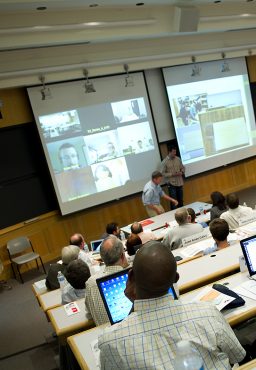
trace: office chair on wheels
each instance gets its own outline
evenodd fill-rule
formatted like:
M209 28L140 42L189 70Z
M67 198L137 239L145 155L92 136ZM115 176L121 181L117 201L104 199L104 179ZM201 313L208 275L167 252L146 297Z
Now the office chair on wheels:
M40 256L38 253L35 253L31 242L26 236L22 236L11 240L7 242L7 248L9 256L11 263L12 270L15 278L17 279L16 276L14 266L15 264L20 278L20 282L24 283L20 270L21 265L32 261L35 260L37 265L37 269L39 270L39 267L37 259L40 259L41 264L46 275L46 271L44 265ZM32 252L30 252L22 254L21 253L27 250L28 249L32 250ZM19 254L17 257L14 256L18 254Z

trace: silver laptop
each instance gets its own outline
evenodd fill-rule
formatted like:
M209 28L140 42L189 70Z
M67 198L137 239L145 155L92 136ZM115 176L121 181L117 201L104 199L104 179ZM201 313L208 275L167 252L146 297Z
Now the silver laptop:
M254 235L240 241L241 248L245 259L246 263L250 276L251 279L256 280L256 235Z
M91 246L91 250L96 253L99 253L100 249L100 247L104 239L98 239L100 240L95 240L90 242Z

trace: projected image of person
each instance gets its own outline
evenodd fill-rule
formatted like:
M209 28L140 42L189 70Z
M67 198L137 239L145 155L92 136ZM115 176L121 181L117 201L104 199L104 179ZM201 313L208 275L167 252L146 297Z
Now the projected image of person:
M99 160L103 160L104 158L104 160L111 159L118 157L119 155L116 149L114 144L112 143L114 142L108 142L106 146L105 145L106 150L105 148L106 153L101 155L100 157L99 155Z
M105 165L98 165L95 170L94 174L95 182L97 189L98 192L104 191L115 187L118 186L114 181L113 176L112 178L112 173L109 168Z
M63 169L63 171L68 171L80 168L79 157L77 150L74 145L71 144L67 142L61 145L58 152L59 159Z
M136 120L147 117L145 104L143 98L136 98L138 99L127 100L111 103L112 111L113 111L113 115L117 124Z

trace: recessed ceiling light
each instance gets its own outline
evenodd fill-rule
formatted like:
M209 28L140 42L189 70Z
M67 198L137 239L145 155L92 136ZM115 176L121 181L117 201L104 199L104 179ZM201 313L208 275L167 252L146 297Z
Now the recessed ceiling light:
M95 3L94 4L90 4L89 7L96 7L100 5Z
M37 7L36 10L41 10L39 11L45 10L48 8L44 6L39 6L41 7Z
M135 4L137 5L135 6L143 6L144 4L144 2L140 2Z

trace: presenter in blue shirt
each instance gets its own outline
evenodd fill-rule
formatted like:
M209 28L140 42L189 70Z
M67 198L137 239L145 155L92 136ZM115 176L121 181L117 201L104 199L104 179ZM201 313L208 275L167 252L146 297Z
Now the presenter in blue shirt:
M160 185L161 182L163 177L162 173L158 171L154 171L152 174L151 181L148 182L144 187L142 197L142 201L144 205L149 217L151 217L164 213L165 211L161 204L160 203L160 198L162 197L167 200L171 202L177 207L178 201L165 194Z

